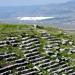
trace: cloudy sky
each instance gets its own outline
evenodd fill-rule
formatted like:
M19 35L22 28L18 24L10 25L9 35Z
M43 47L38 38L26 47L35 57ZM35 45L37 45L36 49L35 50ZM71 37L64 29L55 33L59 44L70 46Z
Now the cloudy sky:
M61 3L66 2L71 0L0 0L0 6L15 6L28 5L42 5L52 3Z

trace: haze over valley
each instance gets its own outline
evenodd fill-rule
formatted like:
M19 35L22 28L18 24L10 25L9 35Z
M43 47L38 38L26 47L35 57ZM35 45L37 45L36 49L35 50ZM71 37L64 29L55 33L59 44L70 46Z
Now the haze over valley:
M0 22L3 23L26 23L31 24L29 23L34 24L34 23L41 24L48 24L46 25L52 24L58 27L65 29L69 29L74 30L75 28L75 15L74 17L75 13L75 0L71 0L65 3L53 4L38 5L23 6L12 6L8 7L10 6L4 7L0 7ZM33 20L27 21L29 20L22 20L26 18L23 17L51 17L51 18L40 20L35 21ZM18 17L21 17L21 19L18 19Z

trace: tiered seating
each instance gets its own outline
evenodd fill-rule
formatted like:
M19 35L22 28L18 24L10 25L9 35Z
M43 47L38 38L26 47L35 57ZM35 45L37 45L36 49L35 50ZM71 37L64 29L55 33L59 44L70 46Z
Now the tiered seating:
M29 63L24 59L21 59L14 61L22 66L18 66L16 69L15 75L16 74L20 75L18 74L22 75L24 74L27 75L36 75L34 74L38 75L38 71L37 70L33 68L28 68L26 65ZM22 64L22 62L23 62L23 63Z
M3 41L0 41L0 47L3 48L1 47L6 47L8 45L17 46L18 44L17 37L7 37L9 38L5 38L7 39Z
M33 68L29 68L27 67L28 63L24 58L20 58L22 59L18 59L14 61L12 65L9 65L2 68L0 68L0 75L9 75L13 73L13 68L15 70L14 74L18 74L19 75L19 74L32 75L36 74L37 75L38 73L38 71Z
M16 74L23 75L38 75L38 71L36 69L30 68L29 69L25 68L24 70L18 71L17 70Z
M43 33L42 35L42 39L44 39L48 41L48 43L43 47L45 48L41 48L47 53L46 55L42 55L39 50L40 50L40 45L39 38L34 36L28 35L22 37L22 39L21 37L19 41L17 41L18 37L9 37L5 40L7 41L4 41L0 42L0 47L4 47L8 45L10 45L14 47L19 47L20 50L24 53L24 57L22 58L23 57L19 57L14 53L5 53L7 52L0 53L0 60L3 61L1 60L5 61L5 64L1 65L3 64L0 64L0 75L15 75L13 74L18 75L40 75L40 72L42 72L42 70L47 71L49 74L50 75L50 74L55 75L53 74L57 74L61 73L60 74L64 73L68 75L75 75L75 73L73 69L73 66L71 66L67 63L70 61L64 58L59 55L60 53L60 44L62 44L61 41L62 40L55 37L56 36L51 36L51 35L47 33ZM56 55L56 57L51 57L52 55ZM55 51L51 50L53 49L57 50ZM31 63L32 67L29 66ZM49 59L52 58L54 59Z
M8 45L17 46L19 44L17 40L18 37L8 37L7 39L6 37L7 43Z
M16 60L16 54L14 53L2 53L4 54L0 54L1 59L3 59L7 61L12 61Z
M56 73L59 74L57 73L65 72L65 73L70 75L70 71L72 75L73 73L74 75L74 71L72 67L67 64L66 63L67 59L66 62L64 58L64 60L59 59L58 56L55 57L57 57L59 61L57 63L49 64L51 65L47 67L49 68L48 71L54 73L52 74ZM43 38L48 40L48 45L45 46L44 49L47 54L51 56L52 55L57 54L51 50L53 49L51 48L57 49L55 50L60 51L61 47L60 49L60 44L62 44L62 40L55 37L53 37L49 34L47 33L46 32L44 37L43 35ZM44 64L40 64L40 67L44 67L46 70L47 62L46 64L42 65ZM67 42L66 40L65 45ZM58 54L59 53L58 51L57 55ZM49 43L50 41L50 45ZM68 41L68 43L69 43L69 42ZM62 67L61 68L61 66L62 66ZM64 67L64 68L63 69L63 67Z
M25 44L25 49L22 51L25 52L25 55L27 59L28 60L33 63L32 63L34 66L41 67L38 65L41 63L44 65L44 62L46 64L48 62L50 63L50 62L48 58L46 58L45 56L41 56L38 50L39 49L39 45L40 45L38 41L37 38L29 38L29 39L26 38L24 43L24 39L23 42L21 42ZM34 48L32 44L30 46L28 46L28 43L32 43L32 42L36 44L34 45ZM35 43L37 41L38 43ZM33 41L31 41L32 39ZM48 66L49 66L49 63ZM26 43L25 42L26 42ZM37 45L37 46L36 46Z
M25 48L23 49L25 50L21 50L25 53L25 55L28 59L29 60L33 62L36 58L40 57L38 49L40 48L39 45L40 47L39 40L38 42L37 38L31 38L25 37L27 38L22 38L22 46L21 47ZM23 47L23 46L24 46L25 47Z
M8 41L3 40L5 41L0 41L0 48L3 47L7 46L6 42Z

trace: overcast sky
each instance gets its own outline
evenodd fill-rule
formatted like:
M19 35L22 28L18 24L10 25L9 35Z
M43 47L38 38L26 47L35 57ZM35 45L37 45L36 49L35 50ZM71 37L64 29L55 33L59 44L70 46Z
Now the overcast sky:
M0 0L0 6L15 6L28 5L42 5L40 4L44 5L43 4L56 3L61 3L66 2L71 0Z

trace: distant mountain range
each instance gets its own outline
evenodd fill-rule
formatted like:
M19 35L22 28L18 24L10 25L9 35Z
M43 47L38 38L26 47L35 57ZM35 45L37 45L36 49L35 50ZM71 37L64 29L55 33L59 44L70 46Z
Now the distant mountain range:
M28 6L22 6L8 7L0 7L0 22L3 23L3 22L6 23L33 23L35 22L29 21L31 22L25 21L21 21L16 18L18 17L34 17L38 16L39 18L39 16L46 17L56 17L52 19L42 20L43 21L38 21L35 23L45 24L53 24L60 27L67 29L75 29L75 0L71 0L71 1L61 4L54 4L42 5Z

